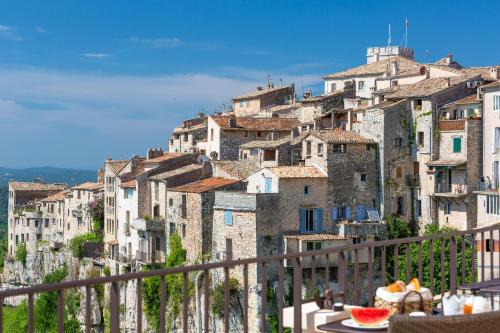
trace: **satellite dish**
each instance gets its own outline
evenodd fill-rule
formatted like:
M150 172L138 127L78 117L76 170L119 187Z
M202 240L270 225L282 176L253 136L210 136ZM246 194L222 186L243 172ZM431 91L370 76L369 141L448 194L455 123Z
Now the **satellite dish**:
M425 66L421 66L419 70L420 75L425 75L426 73L426 68Z

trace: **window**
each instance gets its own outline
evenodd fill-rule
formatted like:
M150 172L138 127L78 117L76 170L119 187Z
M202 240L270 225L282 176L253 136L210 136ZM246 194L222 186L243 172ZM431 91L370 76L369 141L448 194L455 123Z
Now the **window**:
M173 199L170 198L169 201L169 207L172 207L173 205Z
M494 251L494 241L493 243L491 239L486 239L485 242L485 248L486 252L490 252Z
M500 95L496 95L498 96L493 96L493 110L495 111L499 111L500 109Z
M399 215L404 215L404 197L397 197L397 212L395 212Z
M159 183L157 180L154 184L155 200L158 201L159 199Z
M461 137L457 137L453 138L453 153L460 153L461 151L462 142L461 141Z
M402 138L399 137L395 139L395 145L397 148L401 148L402 146Z
M176 230L175 223L170 223L169 228L169 234L171 235L175 234Z
M272 191L272 178L266 177L264 179L264 192L267 193L271 193Z
M242 107L243 107L243 101L240 101L239 106Z
M249 107L250 105L250 101L247 101L246 103L246 107Z
M370 151L371 150L371 146L372 145L368 144L366 146L366 151Z
M210 131L210 140L213 141L214 141L214 131L213 127Z
M312 144L311 141L306 141L306 156L311 156L311 148Z
M418 146L421 147L425 146L424 145L424 132L420 131L419 131L417 135Z
M346 145L344 144L333 144L332 147L333 153L345 153L346 151Z
M232 240L231 238L227 238L225 239L226 251L226 260L231 261L233 257L233 245Z
M306 232L313 232L314 230L314 213L313 209L306 209L305 229Z
M248 137L248 131L244 131L244 137Z
M338 90L335 88L337 88L336 83L332 83L331 86L331 92Z
M494 142L493 151L495 154L498 150L500 153L500 127L495 127L494 132Z
M306 250L308 251L317 250L321 250L322 246L322 242L318 241L314 241L312 242L306 242Z
M184 224L182 224L181 229L182 238L185 238L186 234L186 225Z
M133 197L134 190L130 188L126 188L124 191L124 197L125 199L129 199Z
M230 210L225 210L224 213L224 224L229 226L233 225L233 212Z
M402 176L402 169L401 167L397 167L396 170L396 176L397 178L401 178Z
M185 219L187 216L187 198L186 194L182 194L181 199L181 217Z
M367 180L367 175L365 174L361 174L360 177L361 182L366 182Z
M358 81L358 91L363 91L365 87L364 82L365 81Z
M127 210L126 213L126 218L125 229L125 233L129 233L130 231L130 211Z
M414 102L414 109L417 110L421 110L422 108L422 99L416 99Z
M257 131L256 134L257 137L261 137L262 135L261 131Z
M251 149L250 152L250 156L258 156L259 154L259 150L257 149Z
M499 196L493 195L488 195L486 199L486 208L487 214L491 214L500 215L500 203Z
M306 196L311 194L311 187L310 185L306 185L305 187L304 185L304 195L306 195Z
M188 133L187 132L183 134L183 141L186 142L188 141Z
M417 200L417 206L416 210L417 212L417 217L421 217L422 215L422 209L421 200Z
M317 148L317 153L319 157L320 155L320 158L323 154L323 152L324 148L323 143L318 143Z
M451 211L451 207L452 209L451 205L453 205L449 202L445 202L447 203L444 203L444 213L445 215L449 215Z
M81 199L81 192L79 189L77 192L77 198L80 199Z
M264 150L264 161L275 161L276 159L276 150Z

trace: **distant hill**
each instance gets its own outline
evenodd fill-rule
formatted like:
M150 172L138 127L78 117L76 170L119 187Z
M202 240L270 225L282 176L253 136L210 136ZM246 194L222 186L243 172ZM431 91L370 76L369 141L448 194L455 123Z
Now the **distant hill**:
M81 170L51 167L37 167L21 169L15 169L0 167L0 186L8 184L9 180L24 181L32 181L36 179L39 179L47 183L52 183L56 182L61 183L66 183L70 185L78 184L89 181L96 181L97 171Z
M47 183L66 183L71 186L85 182L95 182L97 177L97 171L81 170L70 169L51 167L37 167L21 169L15 169L0 167L0 240L4 238L7 224L7 212L8 184L9 180L24 181L32 181L36 179L39 179Z

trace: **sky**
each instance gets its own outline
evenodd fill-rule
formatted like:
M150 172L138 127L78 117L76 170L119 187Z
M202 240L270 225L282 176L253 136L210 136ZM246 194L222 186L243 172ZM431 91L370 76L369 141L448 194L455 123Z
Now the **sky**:
M500 35L498 28L499 1L338 1L147 1L100 1L90 0L12 1L0 0L0 166L17 168L46 165L82 169L98 169L107 157L128 158L134 154L144 155L148 147L166 147L171 130L184 119L195 116L199 112L212 113L228 105L232 97L252 90L266 83L269 76L273 83L295 83L300 93L302 86L321 94L323 75L366 63L366 47L387 45L388 24L392 24L392 45L402 44L406 18L408 18L408 46L414 48L417 61L431 62L451 53L457 61L466 66L485 66L500 63Z

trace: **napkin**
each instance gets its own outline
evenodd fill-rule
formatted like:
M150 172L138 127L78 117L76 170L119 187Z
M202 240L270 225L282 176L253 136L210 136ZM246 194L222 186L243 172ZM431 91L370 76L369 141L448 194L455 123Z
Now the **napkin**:
M463 314L463 309L465 304L466 298L463 296L452 295L451 297L443 297L442 301L443 309L443 313L445 316L458 315Z
M492 311L490 302L483 297L479 296L475 296L473 302L473 307L472 312L473 314L478 313L488 312Z

